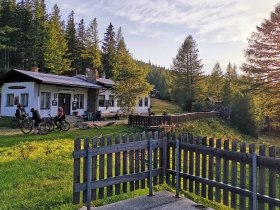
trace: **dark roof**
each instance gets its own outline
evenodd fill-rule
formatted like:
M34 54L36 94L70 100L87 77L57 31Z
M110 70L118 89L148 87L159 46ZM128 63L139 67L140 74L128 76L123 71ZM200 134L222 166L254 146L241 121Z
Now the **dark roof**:
M101 78L98 78L97 80L98 84L102 85L103 86L112 86L116 83L112 80L110 79Z
M24 77L24 80L21 79L20 81L35 81L39 83L48 84L53 84L67 86L78 87L91 88L95 89L96 88L101 88L100 86L92 82L83 80L79 78L75 77L64 76L37 72L33 72L29 71L21 70L14 69L0 76L0 84L2 84L9 81L5 80L11 77L14 77L13 74L14 76L15 74L18 81L20 76ZM13 80L9 79L12 81L16 78L13 78Z

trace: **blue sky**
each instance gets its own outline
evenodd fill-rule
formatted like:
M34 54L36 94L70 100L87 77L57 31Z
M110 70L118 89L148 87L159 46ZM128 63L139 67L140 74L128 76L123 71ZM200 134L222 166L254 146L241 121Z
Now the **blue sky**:
M98 22L99 38L102 39L108 25L111 21L116 30L121 27L127 46L135 59L142 60L148 62L150 58L152 63L169 68L172 63L172 60L176 55L180 46L188 35L192 35L197 42L200 56L204 65L203 69L206 74L210 73L215 63L219 61L224 71L229 61L240 66L244 60L244 51L247 45L247 39L253 31L256 31L256 26L261 24L264 19L269 19L270 14L273 10L278 0L118 0L46 0L45 2L49 10L56 2L61 10L62 19L66 20L71 11L74 10L76 23L83 18L87 25L95 16Z

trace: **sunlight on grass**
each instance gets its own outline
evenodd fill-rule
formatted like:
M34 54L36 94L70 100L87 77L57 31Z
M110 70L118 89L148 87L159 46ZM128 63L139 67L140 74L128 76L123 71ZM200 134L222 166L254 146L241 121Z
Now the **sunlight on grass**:
M161 115L165 110L168 114L182 113L183 111L180 106L179 106L173 102L164 100L162 100L155 98L151 98L151 103L153 112L157 115Z

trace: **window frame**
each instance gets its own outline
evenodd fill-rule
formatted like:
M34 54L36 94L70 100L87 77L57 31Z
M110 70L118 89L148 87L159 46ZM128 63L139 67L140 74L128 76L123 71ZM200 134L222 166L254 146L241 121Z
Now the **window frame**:
M14 105L14 97L15 99L14 94L9 93L7 94L6 95L6 107L13 107ZM12 96L12 98L9 97Z
M51 107L51 92L41 92L40 95L41 96L40 103L40 109L45 110L49 110ZM43 100L46 100L45 104L44 102L43 104ZM47 95L45 96L43 98L43 95Z
M138 102L138 107L143 107L143 99L141 97Z
M109 101L108 99L109 103L109 107L114 107L115 103L114 99L114 95L109 95Z
M105 95L98 95L98 103L99 107L105 107ZM102 98L102 99L101 100L101 98ZM104 103L101 103L102 102Z
M76 100L77 105L77 109L84 109L84 94L75 94L74 97L75 102Z
M29 98L29 94L27 93L21 93L20 100L21 101L20 104L24 107L28 107ZM22 100L25 99L27 98L27 100L25 101ZM23 96L28 96L26 98Z

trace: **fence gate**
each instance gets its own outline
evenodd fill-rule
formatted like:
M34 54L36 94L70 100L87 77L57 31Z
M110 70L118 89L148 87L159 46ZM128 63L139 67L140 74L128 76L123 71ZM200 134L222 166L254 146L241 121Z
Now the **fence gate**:
M263 144L256 148L254 144L247 145L244 141L239 147L237 141L232 141L203 137L196 137L186 132L177 137L173 134L169 134L154 132L144 133L140 133L120 136L112 136L89 139L76 139L74 146L74 166L73 203L77 204L81 202L86 203L89 209L91 201L139 189L149 188L149 195L153 195L152 186L165 183L177 188L175 196L179 197L180 189L236 209L280 209L280 166L279 151L274 146L267 148Z

